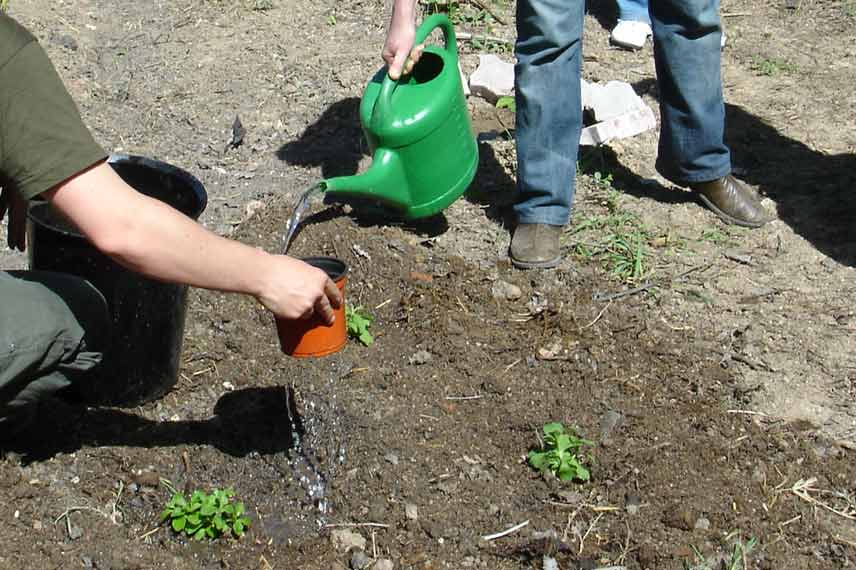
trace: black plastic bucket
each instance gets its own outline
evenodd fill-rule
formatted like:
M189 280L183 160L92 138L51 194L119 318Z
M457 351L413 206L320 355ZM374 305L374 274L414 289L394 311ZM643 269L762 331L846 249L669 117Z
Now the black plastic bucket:
M78 275L90 281L106 297L112 318L112 342L97 373L83 382L80 391L86 402L120 406L133 406L158 398L174 386L178 375L186 314L187 286L155 281L124 268L98 251L47 203L37 203L30 207L28 225L29 263L31 269L56 271ZM196 220L206 207L207 195L200 181L185 171L165 163L138 156L112 155L108 162L125 182L140 192L163 202Z

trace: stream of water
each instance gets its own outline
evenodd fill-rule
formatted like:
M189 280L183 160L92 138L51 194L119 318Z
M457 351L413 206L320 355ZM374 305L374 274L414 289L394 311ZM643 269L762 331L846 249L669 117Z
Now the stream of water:
M296 231L301 221L303 215L311 203L312 198L316 195L321 193L325 190L325 186L323 182L319 182L308 189L301 195L294 208L291 215L287 221L286 230L283 246L283 254L287 254L290 245Z

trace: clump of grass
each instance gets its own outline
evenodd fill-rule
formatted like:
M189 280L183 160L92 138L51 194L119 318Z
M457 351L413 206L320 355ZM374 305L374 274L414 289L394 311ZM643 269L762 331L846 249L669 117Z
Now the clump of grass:
M649 245L651 233L636 215L621 208L619 192L612 186L613 176L596 170L592 178L598 190L603 192L600 202L606 213L580 217L566 235L566 239L574 239L570 249L578 256L586 260L598 260L603 262L605 267L610 274L620 280L630 284L636 284L650 276L652 272L652 258Z
M797 71L797 66L787 61L775 58L766 58L759 56L754 56L752 63L752 67L755 72L761 75L772 77L782 74L792 73Z

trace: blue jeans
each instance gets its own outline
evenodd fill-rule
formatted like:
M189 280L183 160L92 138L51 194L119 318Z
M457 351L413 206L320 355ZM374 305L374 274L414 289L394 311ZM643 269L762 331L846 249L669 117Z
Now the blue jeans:
M519 0L517 4L517 32L515 78L517 156L518 160L516 213L519 222L564 225L568 222L573 201L577 159L582 119L580 85L582 36L584 9L584 0ZM661 126L656 168L666 178L682 186L718 179L731 171L729 150L724 143L724 107L720 74L720 49L719 0L650 0L656 70L660 98Z
M649 10L648 6L649 4L648 0L616 0L618 11L618 19L623 20L640 21L650 23Z

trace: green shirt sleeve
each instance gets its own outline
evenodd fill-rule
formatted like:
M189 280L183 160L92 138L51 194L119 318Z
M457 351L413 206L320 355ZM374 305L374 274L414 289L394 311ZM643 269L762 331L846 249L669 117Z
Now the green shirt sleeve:
M5 180L26 199L30 199L68 179L105 158L107 154L95 141L81 119L78 110L47 55L32 35L8 16L0 15L0 180Z

